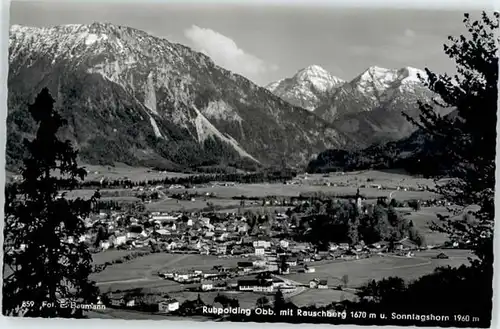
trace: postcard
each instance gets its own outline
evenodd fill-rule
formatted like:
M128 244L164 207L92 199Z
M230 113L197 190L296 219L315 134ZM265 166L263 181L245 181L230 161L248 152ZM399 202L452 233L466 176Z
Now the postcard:
M11 317L58 318L141 319L169 321L283 323L489 328L493 319L493 246L498 73L498 39L499 13L489 9L374 7L319 3L143 2L13 1L10 6L8 91L2 314Z

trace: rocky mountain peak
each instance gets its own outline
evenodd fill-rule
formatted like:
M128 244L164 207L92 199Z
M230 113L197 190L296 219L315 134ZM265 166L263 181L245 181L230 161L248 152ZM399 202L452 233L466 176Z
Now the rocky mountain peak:
M317 106L327 95L333 89L343 83L344 81L334 76L319 65L310 65L296 72L292 77L283 79L269 84L266 88L278 96L290 103L304 108L308 110L314 110Z
M9 47L9 72L8 157L13 161L20 155L13 151L21 149L16 141L33 132L30 125L18 125L26 119L25 102L33 98L43 87L47 87L60 105L64 116L71 124L66 134L79 147L87 161L109 163L115 161L130 163L171 163L182 166L196 166L234 163L273 164L282 160L282 155L286 153L290 163L303 163L313 154L327 147L342 144L343 138L325 121L299 107L291 105L245 78L219 67L207 56L186 47L132 28L97 22L90 24L74 24L42 28L13 25L10 30Z

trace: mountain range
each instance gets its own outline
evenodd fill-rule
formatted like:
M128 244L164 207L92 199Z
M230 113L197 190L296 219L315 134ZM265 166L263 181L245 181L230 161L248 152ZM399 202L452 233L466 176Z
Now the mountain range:
M133 28L104 23L95 23L86 25L74 24L43 28L13 25L10 30L9 44L7 166L16 168L23 156L22 138L34 136L36 127L27 110L27 106L43 88L48 88L55 100L56 107L69 124L60 133L77 147L82 161L91 164L110 164L118 162L175 169L211 166L231 166L248 169L272 165L303 166L321 152L330 149L360 150L373 144L398 140L410 136L416 129L403 116L401 111L413 117L418 117L418 101L428 101L435 96L428 91L418 76L425 76L423 71L409 67L393 70L373 66L349 81L336 77L316 64L298 71L294 76L260 87L244 77L217 66L208 56L184 46Z
M319 66L315 65L299 71L292 77L269 84L267 88L278 96L291 103L305 108L311 111L321 118L333 124L338 131L348 136L359 145L366 147L371 144L398 140L407 137L417 129L403 116L402 112L414 118L418 118L419 110L418 101L427 102L431 101L435 96L424 84L426 77L425 71L410 67L406 67L399 69L389 69L373 66L363 72L350 81L345 81L334 76ZM445 114L447 110L439 109Z
M133 28L104 23L95 23L87 25L76 24L42 28L15 25L10 28L9 48L7 165L17 165L23 154L22 138L33 136L36 128L26 108L43 87L47 87L56 101L55 105L69 124L61 134L79 148L82 161L89 163L109 164L119 162L135 165L150 165L176 168L217 165L252 166L264 166L286 162L295 165L305 164L312 156L325 149L343 147L349 143L349 138L335 129L333 124L298 106L293 105L245 78L215 65L210 58L185 46L173 43Z

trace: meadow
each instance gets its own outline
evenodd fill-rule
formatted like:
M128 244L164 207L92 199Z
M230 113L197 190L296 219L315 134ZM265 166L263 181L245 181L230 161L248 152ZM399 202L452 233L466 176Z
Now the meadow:
M336 286L342 284L341 278L346 274L349 278L347 286L355 289L373 279L377 280L392 276L402 277L406 280L414 280L426 274L430 274L435 268L442 266L449 266L455 267L468 263L468 258L473 255L467 250L453 250L444 250L444 253L450 257L449 259L434 259L434 257L442 251L432 250L421 252L417 252L414 257L409 258L401 256L380 256L376 255L369 258L356 260L344 261L337 261L315 265L314 262L310 263L311 267L315 268L315 273L293 273L285 277L303 284L308 284L310 280L317 278L327 280L329 286Z
M147 180L153 180L169 178L190 176L190 174L179 173L175 172L160 172L144 167L133 167L123 164L115 164L115 166L106 166L82 164L83 168L84 166L88 173L86 180L99 180L102 178L106 178L110 180L127 179L135 182Z
M165 211L198 211L208 207L207 203L210 202L216 207L235 207L241 204L239 200L230 199L208 198L206 200L202 197L198 197L193 201L187 200L165 199L147 204L146 205L146 209L153 212L158 211L160 212Z
M190 292L185 291L181 292L168 293L169 296L177 299L181 303L187 300L192 300L197 299L199 294L203 302L204 302L210 305L213 304L215 298L218 294L237 299L241 308L251 308L255 307L258 298L259 298L265 295L263 294L248 292L240 292L236 291L226 292ZM268 295L268 299L272 301L274 296Z
M98 265L113 261L113 260L118 259L138 251L139 250L125 250L110 249L97 253L92 254L93 262L94 264Z
M418 211L410 211L410 209L404 209L411 213L404 217L412 221L415 227L420 233L424 235L426 244L434 246L441 245L445 242L449 240L447 234L430 229L430 225L438 220L437 214L441 214L444 215L449 213L444 207L427 207L421 209Z
M248 258L220 258L210 255L186 254L156 253L137 258L126 263L112 265L101 272L93 275L91 278L102 285L107 283L112 284L118 284L123 283L130 288L133 282L144 283L149 283L153 280L158 280L157 272L165 270L198 269L210 269L215 265L231 266L236 265L238 261L248 261Z
M322 192L329 195L342 197L346 195L355 195L358 189L357 185L343 186L328 186L307 184L297 185L288 185L277 183L261 183L257 184L246 184L231 186L218 186L197 188L196 191L203 193L213 193L221 198L230 198L234 196L259 197L274 196L293 197L297 197L301 194L306 193ZM394 197L401 200L420 199L431 199L437 197L434 193L427 191L398 191L394 193ZM366 198L375 199L379 197L388 197L392 190L383 190L375 188L367 187L365 188L359 188L360 193L363 194Z
M345 300L356 300L358 297L351 292L347 291L343 291L328 289L307 289L306 291L291 298L289 300L299 307L310 306L308 305L324 306L334 302Z

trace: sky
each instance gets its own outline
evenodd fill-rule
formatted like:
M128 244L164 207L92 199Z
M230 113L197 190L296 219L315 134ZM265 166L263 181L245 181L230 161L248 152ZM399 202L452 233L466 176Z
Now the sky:
M50 26L74 23L108 22L133 27L190 47L211 57L216 64L246 77L262 86L280 79L292 76L299 70L310 65L319 65L334 75L345 80L351 80L372 65L393 69L410 66L422 69L426 67L437 72L454 72L454 64L442 51L449 35L457 36L465 32L462 21L464 11L479 18L479 10L486 9L491 1L485 0L462 1L428 0L405 2L415 5L420 3L420 8L405 8L402 2L381 6L374 0L350 0L348 8L337 0L309 2L288 0L286 5L277 0L269 1L255 0L251 3L224 1L204 3L185 0L181 3L173 1L84 1L43 1L35 2L18 0L11 3L9 23L33 26ZM362 3L370 3L370 7Z

